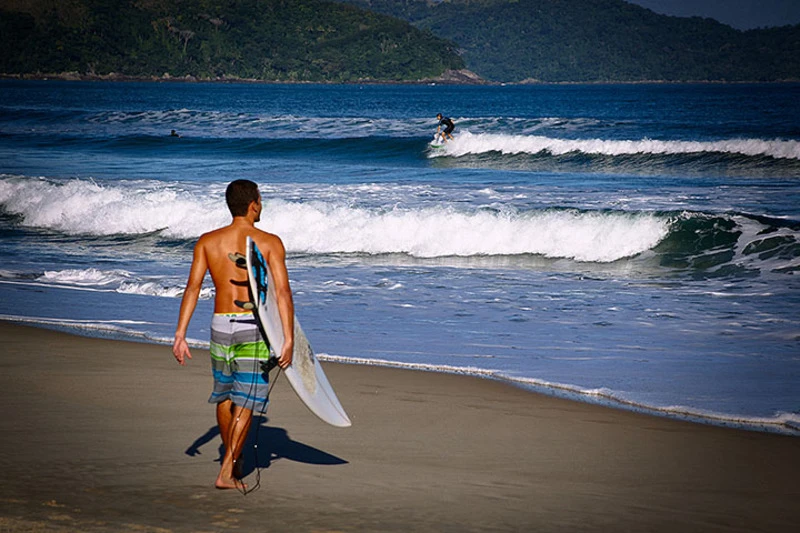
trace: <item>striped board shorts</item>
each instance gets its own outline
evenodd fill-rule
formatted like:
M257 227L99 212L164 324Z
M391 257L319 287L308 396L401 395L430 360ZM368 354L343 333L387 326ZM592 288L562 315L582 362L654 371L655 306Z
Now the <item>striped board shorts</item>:
M261 371L260 363L269 359L269 347L262 337L251 313L214 314L212 319L210 349L212 370L214 381L214 388L208 403L219 403L229 399L236 405L256 411L263 412L268 402L268 376Z

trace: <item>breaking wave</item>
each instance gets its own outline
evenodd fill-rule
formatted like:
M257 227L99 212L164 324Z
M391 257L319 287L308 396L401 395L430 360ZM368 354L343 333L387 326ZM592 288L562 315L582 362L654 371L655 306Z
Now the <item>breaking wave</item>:
M460 206L446 200L424 203L356 205L344 195L328 195L309 200L295 198L266 200L261 228L280 234L290 253L312 255L358 254L374 256L396 254L417 258L521 256L604 264L641 257L666 268L724 275L763 271L791 273L800 270L800 222L741 213L721 213L525 207L501 204ZM185 246L205 232L228 223L229 216L217 191L191 192L158 182L131 182L103 185L87 180L58 181L13 177L0 179L0 210L14 217L16 227L44 230L76 238L92 239L148 236L162 247ZM124 272L81 271L75 273L61 272L52 280L47 272L42 281L98 286L116 284L119 290L156 294L173 290L152 285L149 280L129 280Z
M42 286L93 292L111 292L171 298L180 298L184 292L185 280L178 278L171 279L163 277L153 278L144 278L127 271L118 269L105 270L92 267L84 269L47 270L43 273L17 272L5 270L0 271L0 283L19 285ZM200 299L209 299L213 297L213 289L209 287L202 287L200 295Z
M532 135L514 135L483 133L478 134L463 132L452 142L446 144L442 151L433 152L433 156L447 155L457 157L473 154L496 152L503 154L534 154L547 153L553 155L562 155L572 153L615 156L645 154L669 155L711 153L723 153L757 157L764 156L779 159L787 159L800 160L800 141L791 140L735 139L708 141L691 141L643 139L633 140L585 139L563 139Z

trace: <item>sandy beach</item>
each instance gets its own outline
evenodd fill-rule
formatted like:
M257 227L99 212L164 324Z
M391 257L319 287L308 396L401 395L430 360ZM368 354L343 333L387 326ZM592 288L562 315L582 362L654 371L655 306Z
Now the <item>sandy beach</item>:
M263 531L787 531L796 526L800 468L799 438L699 425L547 397L491 381L467 377L364 366L325 364L325 369L354 425L341 430L322 423L301 404L284 378L277 381L266 417L259 420L251 434L258 437L258 447L247 446L247 483L255 484L259 465L261 488L247 495L214 489L220 445L212 406L206 403L211 384L208 353L197 349L187 368L178 367L166 346L87 338L0 322L4 351L2 357L2 478L0 500L0 531L177 532Z

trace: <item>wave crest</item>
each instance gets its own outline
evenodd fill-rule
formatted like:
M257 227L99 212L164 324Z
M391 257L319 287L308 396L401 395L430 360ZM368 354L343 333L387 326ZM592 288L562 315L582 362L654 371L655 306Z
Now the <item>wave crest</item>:
M96 292L112 292L172 298L179 298L183 296L184 286L180 281L161 278L157 280L141 278L130 272L123 270L103 270L94 268L68 269L43 272L42 276L34 277L23 274L6 272L6 282L21 284L29 284L31 279L36 283L68 289L86 290ZM209 287L202 287L200 295L201 300L213 297L214 291Z
M486 210L464 212L448 207L417 209L395 209L385 212L338 206L323 203L299 204L277 202L267 208L273 212L270 226L289 243L293 251L316 254L339 253L402 254L425 258L452 256L481 256L529 254L591 262L611 262L638 254L652 248L667 235L669 228L667 218L648 213L594 212L557 209L522 212Z
M454 141L447 144L444 150L433 153L432 157L447 155L456 157L497 152L508 155L517 154L534 154L547 153L553 155L562 155L574 153L615 156L645 154L668 155L710 153L722 153L742 155L752 157L766 156L778 159L800 160L800 141L788 140L738 139L703 141L656 140L647 138L636 140L580 139L563 139L532 135L515 135L461 132Z
M280 235L290 253L314 256L342 254L401 255L416 258L471 258L496 257L538 258L604 264L635 257L664 268L720 275L736 275L754 271L792 273L800 270L800 223L747 214L728 214L529 207L502 202L454 204L450 202L417 198L418 189L395 198L392 185L347 191L314 189L314 199L306 199L306 192L290 193L290 199L266 199L260 228ZM195 193L159 182L122 182L104 186L84 179L61 182L15 177L0 178L0 208L12 217L12 225L37 228L117 245L133 242L168 250L194 240L203 233L229 223L230 219L218 185L204 186ZM151 280L128 279L125 272L64 271L45 275L43 282L99 287L106 286L144 294L178 295L175 290L149 284ZM360 194L365 204L352 205L352 196Z
M230 219L224 206L220 209L219 202L196 196L187 191L179 191L163 184L150 182L127 182L125 186L105 186L90 180L70 180L59 182L43 179L19 177L4 177L0 182L0 205L5 211L21 217L23 226L48 229L72 235L135 235L162 232L164 236L179 238L198 235L204 231L226 224Z

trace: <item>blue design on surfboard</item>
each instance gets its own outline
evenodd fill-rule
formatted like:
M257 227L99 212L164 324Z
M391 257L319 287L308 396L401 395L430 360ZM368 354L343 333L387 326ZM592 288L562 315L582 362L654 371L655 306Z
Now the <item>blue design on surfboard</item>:
M292 363L283 371L298 396L309 409L322 420L337 427L349 427L351 422L329 382L304 333L296 316L294 316L294 346ZM275 357L280 355L284 342L283 328L277 303L272 275L268 265L254 241L247 236L245 257L249 284L255 306L253 312L259 324L261 332Z
M268 288L268 280L267 276L266 263L259 249L255 245L253 251L255 255L255 259L252 263L253 267L252 271L256 279L257 289L257 304L266 305L266 301Z

